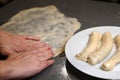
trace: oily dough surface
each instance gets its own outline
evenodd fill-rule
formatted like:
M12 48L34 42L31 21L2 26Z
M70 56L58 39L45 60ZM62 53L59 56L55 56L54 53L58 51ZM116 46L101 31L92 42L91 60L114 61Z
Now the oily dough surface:
M67 17L57 9L54 5L49 5L51 6L40 7L36 7L20 11L20 12L15 15L11 18L10 17L9 21L2 25L1 28L2 28L7 31L17 34L27 35L31 35L40 37L40 39L50 44L53 48L53 49L55 56L56 56L63 52L64 51L64 47L67 41L74 33L76 31L80 28L81 25L80 24L77 20L76 18Z

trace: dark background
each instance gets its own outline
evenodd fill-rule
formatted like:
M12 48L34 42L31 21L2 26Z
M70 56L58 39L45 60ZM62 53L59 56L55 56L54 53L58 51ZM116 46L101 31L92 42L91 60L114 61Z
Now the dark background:
M0 8L9 3L14 0L0 0ZM94 0L96 1L100 1L109 2L116 3L120 3L120 0Z
M120 0L58 0L60 1L54 0L8 0L10 1L3 2L1 3L0 14L0 25L4 24L6 22L14 15L20 11L24 9L27 9L33 7L40 6L40 7L48 5L54 5L63 13L67 16L71 17L75 17L80 21L82 26L81 27L79 31L82 30L93 27L98 26L106 26L104 25L111 26L120 26L120 6L119 2ZM84 72L79 71L71 65L64 54L64 53L59 56L55 58L55 64L44 70L40 73L26 80L102 80L97 78L96 78L83 73Z

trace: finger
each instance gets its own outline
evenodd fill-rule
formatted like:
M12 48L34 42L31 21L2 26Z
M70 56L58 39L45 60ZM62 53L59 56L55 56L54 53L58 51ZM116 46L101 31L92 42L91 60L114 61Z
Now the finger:
M40 47L44 47L46 44L47 43L41 42L40 43Z
M39 46L39 48L41 48L47 45L45 44L47 43L41 42L34 42L36 41L32 42L33 43L29 45L33 45L34 43L35 46Z
M41 39L39 37L35 36L22 35L22 39L23 38L27 40L32 40L39 41Z
M29 47L29 46L38 45L40 46L38 47L42 47L46 46L46 43L44 43L40 41L38 41L26 40L25 44Z
M12 54L15 54L16 52L12 50L11 50L8 48L5 49L4 47L2 50L1 48L1 53L6 56L8 56Z
M36 45L35 49L36 48L40 48L40 50L42 52L43 51L45 51L52 48L48 46L41 47L41 48L38 46L40 45Z
M41 43L37 45L40 45L40 48L43 47L50 49L52 48L49 44L44 42L39 42Z
M29 45L28 43L26 49L27 51L37 49L39 48L40 51L44 51L50 49L51 49L51 45L50 47L48 44L41 42L43 43L39 42L33 41L28 41Z
M26 50L26 51L31 50L32 50L40 45L40 42L36 41L28 40L27 39L25 43L24 43L22 48Z
M41 61L45 61L53 57L54 55L53 56L53 51L52 50L48 50L44 52L43 52L42 56L41 53L38 53L39 60Z
M39 54L37 53L42 54L39 49L33 49L35 50L25 51L24 54L33 54L37 55Z
M43 70L54 63L56 61L52 60L47 60L49 61L44 61L40 63L40 66L39 71L42 71Z
M53 48L52 47L50 44L46 43L46 47L47 45L49 48Z

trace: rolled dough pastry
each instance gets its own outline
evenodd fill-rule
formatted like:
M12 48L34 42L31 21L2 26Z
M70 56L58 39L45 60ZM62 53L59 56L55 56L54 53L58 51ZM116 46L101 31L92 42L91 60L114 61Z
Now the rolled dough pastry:
M117 48L115 53L110 59L103 63L101 68L104 70L109 71L111 71L116 65L120 63L120 35L117 35L114 40Z
M56 8L56 7L52 5L50 6L42 7L38 7L25 10L20 11L19 13L14 16L7 22L0 27L10 32L17 34L24 34L38 36L44 41L48 43L53 47L53 52L54 50L55 56L56 56L64 51L64 47L67 41L74 33L76 31L80 28L80 23L76 20L78 19L74 18L67 17Z
M85 48L84 48L82 52L81 52L75 56L78 60L87 61L88 61L88 57L89 55L97 50L99 43L101 39L102 34L99 33L99 32L93 31L95 32L91 32L90 36L89 34L89 39L87 44Z
M95 52L89 55L88 59L88 63L92 64L90 65L95 65L99 63L103 60L105 60L103 59L107 57L107 54L108 56L111 51L113 47L113 40L112 36L110 32L105 32L102 37L101 41L101 45L99 49Z

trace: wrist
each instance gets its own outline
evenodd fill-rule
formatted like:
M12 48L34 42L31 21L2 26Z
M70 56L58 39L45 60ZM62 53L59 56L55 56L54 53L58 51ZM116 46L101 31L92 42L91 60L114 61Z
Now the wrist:
M6 35L7 37L8 33L0 28L0 53L3 53L1 52L3 44L4 42L5 44Z
M4 30L0 28L0 36L2 36L7 34L9 33Z
M5 34L3 33L7 33L2 29L0 27L0 35Z
M2 38L6 35L6 32L0 28L0 35L1 39L0 37L0 43L1 43ZM0 44L0 45L1 45L2 44Z
M12 78L10 76L10 75L12 72L12 67L9 65L10 64L5 61L0 61L0 79L4 80Z

